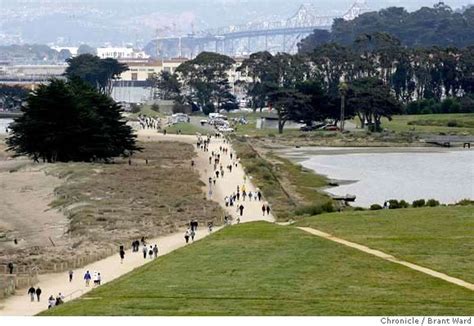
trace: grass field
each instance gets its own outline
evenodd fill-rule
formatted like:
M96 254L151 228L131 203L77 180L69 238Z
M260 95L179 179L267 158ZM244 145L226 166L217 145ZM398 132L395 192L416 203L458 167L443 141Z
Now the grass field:
M397 132L411 132L421 134L427 134L432 133L437 134L441 133L450 134L459 134L474 135L474 114L430 114L428 115L410 115L394 116L392 121L388 121L387 119L382 119L382 127Z
M474 283L474 206L458 206L452 207L418 208L325 214L306 218L298 223L301 226L310 226L348 240L381 250L397 257L447 274Z
M281 315L474 315L474 297L471 291L409 269L310 235L297 229L260 222L230 227L194 244L159 259L87 294L83 298L42 313L47 315Z

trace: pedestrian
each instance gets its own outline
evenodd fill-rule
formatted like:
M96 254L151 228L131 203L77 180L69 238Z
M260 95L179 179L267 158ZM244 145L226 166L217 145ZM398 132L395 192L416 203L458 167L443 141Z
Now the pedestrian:
M213 179L213 183L215 186L216 182L216 178Z
M13 272L14 266L12 262L9 262L8 264L9 274L13 274Z
M209 233L211 233L213 228L213 222L208 222L208 227Z
M263 204L261 209L262 209L263 216L265 216L266 208L265 204Z
M123 248L121 248L119 253L121 261L121 265L122 264L125 256L125 252Z
M216 177L217 178L219 178L219 170L217 170L215 171Z
M268 205L267 204L266 209L267 215L271 214L270 213L270 206Z
M92 278L89 271L86 271L85 276L84 274L84 279L87 287L89 286L91 278Z
M258 201L261 201L262 195L260 190L259 189L257 193Z
M190 236L190 230L188 230L190 229L186 230L184 237L185 238L186 244L188 244Z
M100 272L96 272L94 276L94 285L97 286L101 285L101 276Z
M52 294L48 299L48 309L50 309L54 307L56 303L56 301L54 297L53 296Z
M35 300L36 289L34 287L30 287L28 291L28 293L30 296L31 302L34 302Z
M194 229L193 231L192 229L190 234L192 241L194 241L195 233Z
M36 290L36 293L37 301L40 302L40 298L42 291L39 286Z
M148 254L150 259L153 259L153 248L151 244L148 252Z
M165 128L163 131L163 135L166 135L167 132Z
M238 208L240 212L240 216L244 215L243 214L244 208L245 207L241 204Z
M73 270L70 270L68 274L69 276L69 282L72 282L73 278L73 274L74 274Z
M146 259L147 255L147 248L145 244L142 249L143 254L143 258Z
M63 303L64 303L64 297L60 292L56 298L56 301L55 305L57 306Z
M155 244L153 248L153 250L154 258L156 259L158 255L158 250L159 252L157 245Z

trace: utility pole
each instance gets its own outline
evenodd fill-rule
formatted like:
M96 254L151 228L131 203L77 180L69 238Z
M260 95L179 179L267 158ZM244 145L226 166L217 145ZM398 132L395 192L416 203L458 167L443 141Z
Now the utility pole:
M341 102L340 121L340 131L343 132L344 130L345 110L345 99L347 94L348 88L347 84L345 82L341 82L339 85L339 92L341 96Z

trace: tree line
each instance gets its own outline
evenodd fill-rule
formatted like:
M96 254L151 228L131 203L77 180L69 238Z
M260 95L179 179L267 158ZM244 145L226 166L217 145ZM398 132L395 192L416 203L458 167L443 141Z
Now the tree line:
M362 14L352 20L336 19L332 25L331 32L324 30L317 30L300 42L298 46L301 52L311 52L314 47L326 43L336 43L349 46L362 34L369 34L380 32L391 34L400 40L402 45L413 48L437 46L444 47L466 47L474 44L474 6L469 6L458 12L441 2L431 7L423 7L418 10L410 12L401 7L391 7L377 11Z

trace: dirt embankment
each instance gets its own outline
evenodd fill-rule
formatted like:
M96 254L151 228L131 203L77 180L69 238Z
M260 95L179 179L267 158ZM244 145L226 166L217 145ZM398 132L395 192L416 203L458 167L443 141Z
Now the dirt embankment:
M144 151L134 155L130 166L127 160L120 159L111 164L67 163L36 165L24 160L11 160L3 153L0 159L0 237L0 266L12 261L18 265L36 265L47 271L52 264L103 251L107 248L117 248L121 244L128 246L131 240L171 233L181 228L192 218L197 218L203 225L208 221L221 218L221 210L217 204L206 200L198 173L188 164L195 153L191 144L169 142L143 143ZM18 244L12 242L16 237Z

